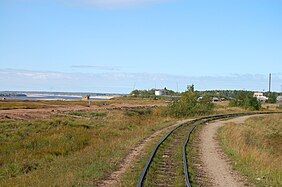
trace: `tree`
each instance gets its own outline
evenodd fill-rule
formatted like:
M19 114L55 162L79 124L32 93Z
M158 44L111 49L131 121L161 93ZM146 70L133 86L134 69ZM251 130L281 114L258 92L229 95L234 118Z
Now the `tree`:
M188 91L194 92L195 91L194 88L194 84L190 85L188 85L187 88Z
M231 101L230 100L229 106L234 107L241 107L246 109L255 110L259 110L261 109L261 105L260 101L256 100L258 99L254 97L253 96L252 92L244 92L242 91L237 94L235 99Z
M273 93L269 93L267 102L270 103L276 103L277 95L278 94L271 92Z
M178 101L174 101L168 108L168 111L170 115L177 117L185 117L199 115L206 115L211 113L214 107L214 105L208 97L204 97L202 100L198 101L198 97L199 95L191 89L189 89L189 90L183 93L181 97Z

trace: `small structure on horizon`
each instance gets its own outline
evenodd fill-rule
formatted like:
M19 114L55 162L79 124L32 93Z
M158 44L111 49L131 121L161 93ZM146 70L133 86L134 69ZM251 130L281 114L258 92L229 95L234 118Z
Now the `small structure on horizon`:
M277 99L277 103L279 108L282 108L282 96L278 96Z
M212 102L219 102L221 100L217 97L213 97L212 100Z
M197 98L197 101L200 101L204 98L201 96Z
M85 101L89 101L90 99L90 95L86 95L82 97L82 100Z
M265 102L268 100L268 97L264 96L262 92L255 92L253 96L253 97L257 98L258 101Z
M162 96L166 94L166 89L156 89L155 92L155 96Z

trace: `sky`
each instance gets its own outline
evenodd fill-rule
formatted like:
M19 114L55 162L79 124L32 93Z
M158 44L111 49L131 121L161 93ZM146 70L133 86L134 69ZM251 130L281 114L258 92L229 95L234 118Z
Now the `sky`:
M273 73L273 90L282 91L282 0L131 0L0 0L0 90L66 91L78 91L127 93L134 89L147 89L157 87L167 87L171 89L183 91L190 84L195 84L196 89L204 90L209 89L230 89L267 90L267 83L268 73Z

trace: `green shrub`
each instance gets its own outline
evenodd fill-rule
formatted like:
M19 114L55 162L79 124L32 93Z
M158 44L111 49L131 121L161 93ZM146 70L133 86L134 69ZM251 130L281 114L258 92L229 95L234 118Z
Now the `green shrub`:
M259 110L261 109L261 105L260 101L256 100L258 99L254 97L253 98L252 93L245 93L243 92L239 94L238 95L235 100L230 101L229 106L232 107L240 107L251 110Z
M101 117L106 117L107 115L107 113L103 112L91 112L79 111L76 111L68 113L71 115L83 117L92 117L96 118Z
M268 98L267 102L270 103L276 103L277 98L278 94L276 93L270 93L269 95L268 93Z
M173 116L176 117L185 117L199 115L206 115L211 113L214 107L214 105L208 97L203 97L203 99L199 100L198 99L198 94L192 91L187 91L181 96L180 100L176 101L173 102L168 108L168 114Z
M90 115L92 117L106 117L107 115L107 113L103 112L91 112Z
M132 109L125 111L125 115L128 116L146 116L152 114L152 110L150 109Z

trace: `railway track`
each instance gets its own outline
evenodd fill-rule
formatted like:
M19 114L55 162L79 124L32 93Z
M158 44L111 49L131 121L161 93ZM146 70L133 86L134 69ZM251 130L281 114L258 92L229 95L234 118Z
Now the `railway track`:
M242 116L260 114L271 114L277 112L252 112L248 113L240 113L230 114L216 115L198 118L194 120L181 124L172 130L157 144L145 166L141 174L138 182L137 187L150 186L184 186L191 187L189 172L188 168L189 164L187 160L187 148L191 133L192 133L196 126L212 121L222 119L232 118Z

